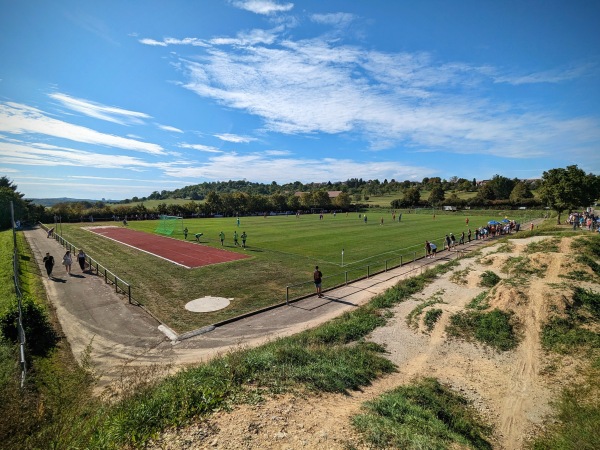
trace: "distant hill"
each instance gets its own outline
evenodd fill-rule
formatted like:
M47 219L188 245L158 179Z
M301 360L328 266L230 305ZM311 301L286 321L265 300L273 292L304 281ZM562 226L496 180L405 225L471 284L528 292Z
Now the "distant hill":
M69 198L64 197L62 198L35 198L25 199L32 202L32 203L46 207L50 207L55 205L59 203L87 202L95 203L102 200L83 199ZM103 203L113 203L118 201L112 200L104 200Z

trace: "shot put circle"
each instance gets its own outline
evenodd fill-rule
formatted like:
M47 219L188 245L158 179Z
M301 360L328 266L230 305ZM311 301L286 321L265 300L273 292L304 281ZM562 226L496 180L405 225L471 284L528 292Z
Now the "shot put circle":
M189 302L185 305L185 309L192 312L210 312L219 310L227 307L232 299L220 297L205 296L205 297L196 299Z

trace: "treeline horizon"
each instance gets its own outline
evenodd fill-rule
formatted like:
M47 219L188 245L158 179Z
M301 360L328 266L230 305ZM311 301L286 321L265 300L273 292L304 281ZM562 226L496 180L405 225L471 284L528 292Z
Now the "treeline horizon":
M394 197L389 204L390 209L405 209L449 206L455 209L471 208L504 209L548 207L556 211L559 218L562 211L591 206L600 196L600 176L585 172L576 165L545 171L541 179L511 179L497 174L484 182L464 178L452 177L448 180L437 177L425 177L422 181L368 180L353 178L341 182L303 183L297 181L280 185L274 181L268 184L251 182L244 180L216 182L205 182L170 191L155 191L146 197L134 197L117 202L95 201L81 201L58 203L49 208L35 204L30 200L24 199L14 183L5 176L0 177L0 229L11 228L8 204L13 201L15 208L15 218L24 222L54 222L56 215L65 221L79 221L100 218L126 217L135 218L161 214L198 217L248 215L302 211L309 212L324 210L357 211L382 205L371 205L367 203L370 198L388 195ZM155 207L148 207L143 203L150 200L164 200ZM171 199L188 199L187 203L166 203ZM461 198L458 193L469 193L470 198Z

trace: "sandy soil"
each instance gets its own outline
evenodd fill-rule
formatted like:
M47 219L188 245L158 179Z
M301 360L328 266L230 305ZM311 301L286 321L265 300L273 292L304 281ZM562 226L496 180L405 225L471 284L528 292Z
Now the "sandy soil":
M394 316L387 325L376 330L368 339L385 345L389 353L387 357L397 365L398 372L377 381L363 390L346 395L297 396L287 395L269 399L257 405L241 405L231 412L220 412L203 421L182 429L167 431L149 447L155 449L324 449L365 448L350 424L350 418L359 412L362 403L417 377L435 377L472 401L473 405L494 428L493 444L496 449L521 449L529 438L541 429L544 420L551 411L549 403L558 392L562 381L572 378L577 372L577 362L560 363L558 370L554 361L540 350L540 326L548 316L549 311L564 308L573 282L559 276L573 270L576 265L570 250L570 239L561 239L558 252L529 254L528 268L538 270L522 283L506 283L506 278L514 278L516 274L504 272L508 258L521 255L529 243L546 238L513 240L508 251L498 252L499 244L486 248L479 257L462 259L459 267L439 278L421 293L393 309ZM463 310L466 304L484 290L479 284L481 273L491 269L504 280L491 291L491 306L514 311L520 322L521 343L515 351L499 353L484 346L447 337L445 329L451 314ZM407 325L406 316L421 302L436 296L444 301L433 306L444 312L432 332L426 332L421 324L416 327Z

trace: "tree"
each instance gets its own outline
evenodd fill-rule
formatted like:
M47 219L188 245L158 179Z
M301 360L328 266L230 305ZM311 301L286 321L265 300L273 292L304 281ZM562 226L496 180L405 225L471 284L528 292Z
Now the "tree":
M420 198L421 192L420 194L420 189L418 187L414 186L415 187L411 187L404 192L403 201L403 203L410 207L414 207L414 206L419 204Z
M533 194L530 189L527 183L521 181L516 184L511 193L509 198L511 202L517 204L521 202L525 199L529 199L533 198Z
M348 193L342 192L334 199L334 205L338 208L343 209L341 210L346 210L350 207L351 201L350 195Z
M437 205L442 202L443 202L445 198L445 194L442 186L441 183L437 183L432 186L432 188L430 194L428 198L428 202L433 206Z
M587 174L575 165L571 165L565 169L561 168L553 169L544 172L542 178L542 183L539 191L541 199L552 209L557 212L557 224L560 224L561 213L566 210L572 210L581 207L586 207L592 205L594 201L600 197L600 185L599 178L592 174Z

